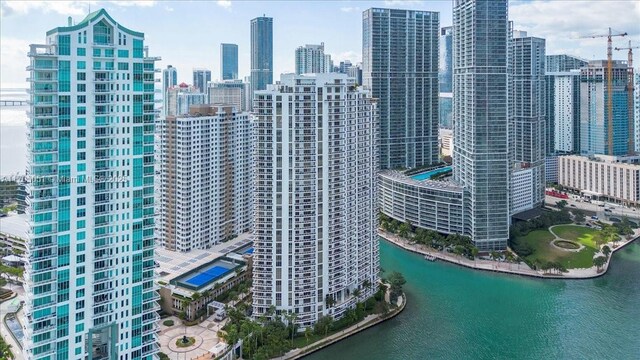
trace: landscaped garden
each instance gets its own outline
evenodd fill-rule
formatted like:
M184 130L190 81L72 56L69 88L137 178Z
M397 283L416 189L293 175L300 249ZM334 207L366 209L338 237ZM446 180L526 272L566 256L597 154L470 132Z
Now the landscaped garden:
M555 270L559 272L564 272L568 269L589 268L596 266L599 270L604 264L611 250L607 245L602 248L603 255L593 258L600 250L601 245L613 241L614 248L619 239L618 235L626 234L633 231L628 227L628 221L622 226L615 226L599 223L601 230L579 225L569 224L566 209L554 213L560 217L562 221L550 218L550 212L540 218L527 222L518 223L512 226L511 233L510 246L532 269Z
M560 270L575 268L589 268L593 266L593 258L596 252L596 247L592 237L597 236L597 231L584 227L569 225L562 225L553 227L554 231L559 228L563 229L562 236L556 232L562 239L570 240L564 245L576 245L575 243L584 245L583 249L579 251L574 251L580 246L573 246L562 249L562 243L556 242L556 247L552 243L555 237L549 230L535 230L530 232L526 235L514 238L512 241L514 248L527 248L531 249L530 254L525 255L523 254L519 255L531 266L540 269L556 267Z

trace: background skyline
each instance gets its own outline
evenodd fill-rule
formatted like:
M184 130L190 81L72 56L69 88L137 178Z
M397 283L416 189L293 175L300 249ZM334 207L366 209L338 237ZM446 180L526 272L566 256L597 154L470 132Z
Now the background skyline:
M89 12L104 8L122 25L144 32L151 56L161 56L163 60L155 64L162 69L170 64L178 69L178 82L191 83L193 68L206 68L212 71L212 81L220 78L220 43L234 43L239 45L239 78L249 75L249 63L250 19L264 15L274 18L274 81L279 79L281 73L295 71L295 49L300 45L325 43L325 48L336 65L343 60L361 62L362 30L362 11L372 7L381 7L436 11L440 12L441 27L452 25L452 0L322 1L238 1L221 0L184 2L166 1L26 1L1 1L0 6L1 25L0 30L1 58L0 88L25 88L28 44L45 42L44 32L67 23L67 16L71 16L75 23L80 22ZM628 32L629 36L614 38L614 46L627 46L628 40L640 45L640 26L636 23L640 16L640 2L628 0L595 2L561 0L519 1L510 1L510 18L515 22L515 29L527 31L529 35L547 39L547 54L570 54L589 60L606 59L606 38L579 39L579 35L604 34L609 26L616 30ZM627 59L627 51L614 51L614 59Z

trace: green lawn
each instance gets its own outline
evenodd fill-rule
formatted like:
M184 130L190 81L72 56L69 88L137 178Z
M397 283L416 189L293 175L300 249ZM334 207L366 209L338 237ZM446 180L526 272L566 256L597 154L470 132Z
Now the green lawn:
M564 265L567 269L572 268L588 268L593 266L593 257L596 251L588 245L582 250L578 252L572 252L558 249L550 243L555 237L547 230L535 230L524 236L516 238L513 242L521 244L527 244L533 249L533 253L525 258L529 261L533 263L537 261L541 263L545 263L550 261L554 262L558 262ZM580 241L574 238L567 238L573 240Z
M593 249L597 249L596 243L596 239L600 239L599 231L589 228L581 226L569 225L559 225L555 227L554 226L553 231L560 237L568 240L572 240L578 242L583 245L589 247Z

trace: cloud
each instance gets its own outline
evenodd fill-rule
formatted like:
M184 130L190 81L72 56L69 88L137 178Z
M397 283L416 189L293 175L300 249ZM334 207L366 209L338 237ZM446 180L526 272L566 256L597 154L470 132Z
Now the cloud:
M628 32L629 37L621 38L617 37L613 39L614 44L626 44L629 38L633 40L640 40L640 27L637 22L640 17L640 2L620 1L553 1L546 0L532 2L516 1L512 2L509 12L510 19L514 21L515 29L527 31L529 36L546 38L547 54L556 54L565 53L580 56L586 59L604 59L606 55L606 38L590 38L582 39L579 37L594 34L604 34L608 31L607 27L611 25L616 30ZM625 58L619 54L613 54L617 58Z
M89 7L91 3L95 4L97 2L67 1L3 1L1 6L2 8L2 17L14 14L25 15L32 11L37 10L45 12L53 12L65 15L86 15Z
M385 6L406 6L421 5L425 2L422 0L385 0L384 2Z
M165 5L164 9L168 12L173 12L174 10L175 9L167 5Z
M225 9L230 10L232 5L231 0L219 0L215 3L219 6Z
M32 11L53 12L64 15L73 16L86 16L92 6L95 10L103 6L108 5L125 8L130 7L154 7L159 2L150 0L137 0L135 1L3 1L0 5L1 16L3 17L15 14L22 15L28 14Z
M337 53L333 53L331 54L331 58L336 66L339 65L340 61L349 60L354 65L362 61L362 55L360 52L352 51L344 51L346 52Z
M117 6L126 7L152 7L156 5L158 1L150 0L138 0L136 1L108 1L109 4Z
M348 13L355 12L360 12L360 7L341 7L340 10L342 12Z
M30 41L22 39L7 37L2 37L1 40L0 53L0 57L2 60L2 66L0 69L0 79L2 79L2 87L15 88L27 88L27 84L25 80L29 74L25 69L29 64L29 59L26 55L29 50Z

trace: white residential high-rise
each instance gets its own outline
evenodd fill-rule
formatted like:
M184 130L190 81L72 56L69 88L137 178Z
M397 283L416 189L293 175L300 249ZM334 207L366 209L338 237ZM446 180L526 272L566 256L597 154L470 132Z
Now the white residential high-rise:
M190 115L170 116L158 120L157 129L158 142L157 153L157 163L158 175L156 193L157 211L156 224L156 235L163 247L171 250L182 251L206 248L250 230L252 221L251 132L249 113L237 111L233 106L211 105L191 106Z
M580 136L579 132L580 114L580 70L573 70L566 72L546 72L546 79L550 79L553 83L552 86L553 96L549 99L554 102L553 107L546 106L553 109L554 113L547 116L552 116L554 120L553 124L554 128L552 132L553 136L554 152L567 153L578 152Z
M208 104L208 98L206 93L202 93L195 87L183 83L178 86L172 87L168 89L165 95L164 112L165 116L169 116L171 115L175 116L187 114L189 113L189 107L195 105Z
M324 42L319 45L308 45L298 47L295 52L296 74L315 73L325 73L332 72L333 68L333 63L329 54L324 54Z
M208 94L208 99L210 104L221 104L232 105L239 111L248 111L249 109L248 99L249 99L250 84L246 83L241 80L225 80L225 81L209 83Z
M509 137L508 52L509 29L508 22L508 0L454 0L453 19L453 65L454 93L453 124L454 131L453 172L454 180L463 187L465 203L464 221L465 225L465 235L469 235L480 251L505 249L509 235L510 213L510 151Z
M340 317L359 300L353 295L355 289L361 289L360 300L370 297L375 291L379 268L379 256L376 231L377 211L377 116L375 103L368 92L354 88L355 80L343 74L330 73L309 75L284 74L280 82L256 93L254 98L255 128L255 190L254 195L255 209L253 269L253 300L254 316L262 316L274 305L277 313L293 311L297 314L296 322L303 327L311 326L321 315Z
M153 140L155 113L154 108L155 62L160 58L148 56L143 34L129 29L118 23L103 9L91 13L79 23L55 28L47 32L45 45L31 45L29 53L30 110L29 115L29 173L33 178L29 186L29 204L30 230L25 273L24 350L26 359L155 359L159 350L157 342L159 298L154 280L154 154Z

